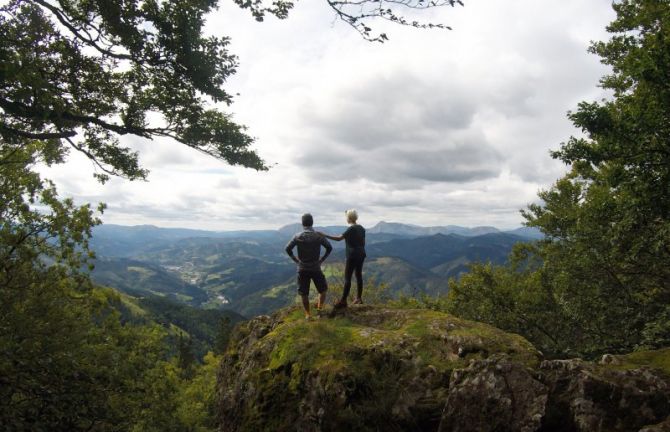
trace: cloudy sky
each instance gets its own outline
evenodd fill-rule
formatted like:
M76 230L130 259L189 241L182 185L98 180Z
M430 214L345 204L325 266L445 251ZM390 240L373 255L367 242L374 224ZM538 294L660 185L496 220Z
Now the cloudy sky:
M606 40L605 26L615 17L608 0L480 0L464 1L465 7L438 9L422 16L428 20L451 25L452 31L383 28L381 23L371 23L375 29L386 30L391 40L384 44L366 42L347 25L337 21L323 0L302 0L285 21L269 18L261 24L225 0L208 21L207 32L232 38L231 50L239 56L240 68L225 88L237 97L229 110L257 138L256 151L274 167L268 173L234 168L167 140L126 139L123 143L140 151L142 164L151 171L148 182L129 182L117 178L101 186L92 179L93 166L73 153L69 163L46 173L55 180L62 195L74 197L78 202L107 202L104 222L129 225L146 224L219 230L273 228L298 221L301 213L310 211L318 224L344 224L343 210L356 207L362 224L369 227L381 220L426 225L490 225L510 229L521 225L519 210L537 199L537 190L549 187L566 169L548 154L576 131L565 116L579 101L599 99L606 96L596 84L607 71L587 49L590 40Z

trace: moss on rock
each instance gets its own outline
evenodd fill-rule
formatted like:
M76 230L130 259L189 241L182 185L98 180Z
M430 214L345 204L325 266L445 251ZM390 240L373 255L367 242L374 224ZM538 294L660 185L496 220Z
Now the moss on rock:
M611 360L603 362L607 368L618 370L629 370L638 369L644 367L658 370L668 377L670 377L670 348L646 351L639 351L624 355L610 356Z
M271 317L261 317L244 324L239 328L221 368L220 391L222 430L336 430L344 428L359 430L417 430L436 429L447 397L449 379L453 369L465 367L471 360L504 353L513 360L529 366L539 364L540 355L528 341L516 335L509 334L487 325L459 319L450 315L428 310L387 308L367 305L351 308L341 315L306 321L298 308L282 310Z
M670 414L669 349L610 357L614 360L607 364L597 364L577 359L542 361L540 353L525 339L484 324L461 319L437 311L365 305L353 307L335 316L306 321L298 308L285 309L270 316L262 316L241 324L235 331L219 372L218 394L220 430L228 432L247 431L440 431L444 432L467 431L628 431L659 423Z

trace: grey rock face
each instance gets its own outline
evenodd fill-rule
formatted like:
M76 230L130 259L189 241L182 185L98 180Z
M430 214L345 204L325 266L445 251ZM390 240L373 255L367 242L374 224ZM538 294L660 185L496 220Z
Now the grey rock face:
M536 431L540 428L548 397L548 388L535 378L530 370L522 365L509 362L508 360L488 359L472 363L467 369L454 371L451 378L449 394L440 425L439 432L499 432L508 431L531 432Z
M617 432L640 431L651 432L664 431L670 424L670 420L664 420L670 413L670 383L667 378L649 369L641 369L625 371L608 369L580 360L544 361L536 371L502 359L489 359L475 362L466 369L453 371L449 394L440 426L440 432L492 431L501 432Z
M638 432L670 432L670 418L669 416L666 420L658 424L645 427Z

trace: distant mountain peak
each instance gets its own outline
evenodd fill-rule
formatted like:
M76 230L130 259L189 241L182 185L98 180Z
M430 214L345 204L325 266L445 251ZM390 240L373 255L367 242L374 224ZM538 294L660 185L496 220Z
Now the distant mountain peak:
M278 229L279 232L288 232L286 231L295 232L299 231L302 229L302 225L299 223L291 223L293 224L288 224L283 226Z
M464 236L476 236L484 234L501 232L497 228L489 226L481 226L470 228L453 225L425 227L417 225L382 221L377 224L367 231L372 234L392 234L410 236L431 236L437 234L456 234Z
M411 224L396 222L379 221L373 228L375 227L392 226L404 226L422 228L421 226L415 224Z

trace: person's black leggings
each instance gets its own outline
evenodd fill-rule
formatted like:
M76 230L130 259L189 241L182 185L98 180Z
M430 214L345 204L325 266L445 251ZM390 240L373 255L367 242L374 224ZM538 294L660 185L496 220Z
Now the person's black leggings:
M357 298L361 298L362 296L363 283L362 274L363 263L366 256L360 257L355 256L347 258L345 266L345 273L344 271L345 280L342 298L345 302L350 292L352 275L355 273L357 286Z

